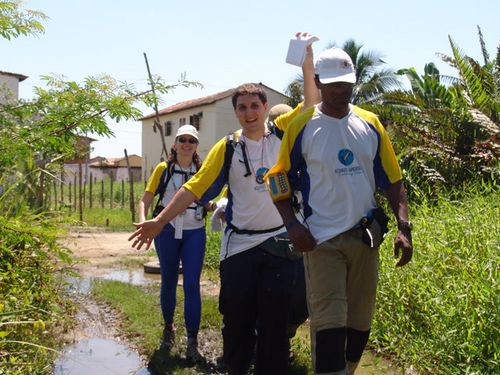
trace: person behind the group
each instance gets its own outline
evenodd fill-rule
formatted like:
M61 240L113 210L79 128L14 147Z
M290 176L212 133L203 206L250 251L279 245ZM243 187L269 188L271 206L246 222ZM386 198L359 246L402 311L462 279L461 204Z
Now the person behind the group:
M307 320L308 316L304 270L303 260L300 258L293 261L297 262L297 273L296 283L292 289L291 304L289 315L288 336L289 340L294 337L299 326ZM281 115L292 111L292 107L286 104L278 104L269 109L268 120L272 123L274 123L275 119Z
M296 278L296 262L267 253L259 246L274 236L285 232L281 218L273 204L263 180L264 173L275 163L281 141L274 133L269 132L266 125L267 97L262 85L250 83L239 86L232 96L232 104L241 129L235 132L236 143L229 169L225 163L226 137L217 142L210 151L200 171L183 186L163 211L155 219L136 224L137 229L130 238L136 247L148 246L164 225L170 221L196 199L205 202L217 196L226 183L229 187L225 218L227 225L221 242L220 263L221 289L219 299L219 309L223 317L223 361L228 373L233 375L246 374L254 353L254 347L257 339L257 352L255 366L255 374L285 375L288 364L288 347L287 330L291 291ZM305 87L304 103L291 112L276 119L276 126L284 131L288 124L301 110L319 102L319 93L313 82L314 70L311 49L309 45L303 67Z
M194 360L198 359L198 341L197 337L201 318L200 278L205 252L206 235L205 230L205 223L202 217L202 206L198 203L194 202L164 226L160 233L154 240L155 248L159 259L161 279L160 304L165 325L164 327L161 348L170 349L174 343L174 328L173 321L176 304L176 294L179 272L180 262L182 262L184 299L184 316L187 335L187 346L186 355L188 359ZM177 131L174 145L171 149L171 153L167 161L158 164L150 177L143 196L139 204L139 221L144 222L156 194L160 195L156 211L167 205L184 183L190 179L201 167L201 161L197 151L199 135L195 127L191 125L183 125Z
M315 65L315 82L322 95L322 102L296 117L285 132L277 163L265 177L272 188L279 180L282 189L270 189L294 246L304 252L307 294L311 328L311 349L314 372L318 374L354 374L368 339L375 306L379 256L378 248L382 240L383 219L372 220L379 215L374 195L377 187L384 192L398 224L398 230L394 243L394 256L400 258L396 265L403 266L412 259L411 227L409 223L407 198L400 169L388 135L376 115L350 103L356 76L353 64L348 54L336 47L320 53ZM292 210L290 195L300 185L304 208L304 223L298 221ZM288 186L285 177L289 178Z

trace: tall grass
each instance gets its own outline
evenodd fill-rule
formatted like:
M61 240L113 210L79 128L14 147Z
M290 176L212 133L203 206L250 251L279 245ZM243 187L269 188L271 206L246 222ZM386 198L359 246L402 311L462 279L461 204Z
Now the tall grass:
M395 363L411 365L423 373L456 374L484 374L499 371L499 337L500 317L498 313L499 299L500 215L500 195L498 190L490 189L485 192L474 190L468 193L459 201L441 197L436 202L420 204L412 210L414 253L413 261L403 268L395 269L391 240L386 240L381 251L381 265L377 307L371 342L376 347L393 354Z

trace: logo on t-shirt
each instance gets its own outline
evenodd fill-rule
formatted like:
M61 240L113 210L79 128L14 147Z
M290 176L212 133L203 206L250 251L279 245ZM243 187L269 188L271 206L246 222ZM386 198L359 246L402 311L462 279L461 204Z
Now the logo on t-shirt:
M338 158L341 163L346 166L351 165L354 159L353 152L347 149L341 149L338 153Z
M352 151L347 149L341 149L338 153L338 158L340 162L345 167L335 169L335 173L341 176L353 176L358 175L362 173L361 167L359 165L353 164L354 160L354 155Z

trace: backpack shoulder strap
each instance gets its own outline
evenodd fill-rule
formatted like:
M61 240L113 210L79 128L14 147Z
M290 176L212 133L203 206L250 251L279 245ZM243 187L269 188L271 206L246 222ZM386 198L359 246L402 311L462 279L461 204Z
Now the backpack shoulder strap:
M173 171L175 163L168 161L167 162L166 173L164 179L159 192L157 193L160 195L160 199L162 198L165 192L167 186L173 174Z
M230 133L226 135L226 146L224 160L224 166L226 170L226 174L230 173L229 172L229 169L231 165L235 147L237 142L236 139L236 134L234 133Z
M239 135L235 132L229 133L226 137L226 146L224 162L225 174L226 181L228 181L229 173L235 148L239 144L240 144L243 156L243 161L245 166L246 172L244 175L244 177L251 175L250 167L248 159L246 152L246 148L244 142L241 142Z
M168 183L172 176L175 163L168 161L166 162L167 166L164 173L165 173L165 177L164 177L163 181L160 181L160 188L157 192L158 198L154 212L160 206Z

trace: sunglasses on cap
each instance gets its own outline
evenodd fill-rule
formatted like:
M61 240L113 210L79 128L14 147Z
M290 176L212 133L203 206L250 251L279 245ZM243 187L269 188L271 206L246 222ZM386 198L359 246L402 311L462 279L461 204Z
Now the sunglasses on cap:
M180 137L176 140L181 143L185 143L187 142L191 144L195 144L199 142L194 138L189 138L189 139L182 137Z

